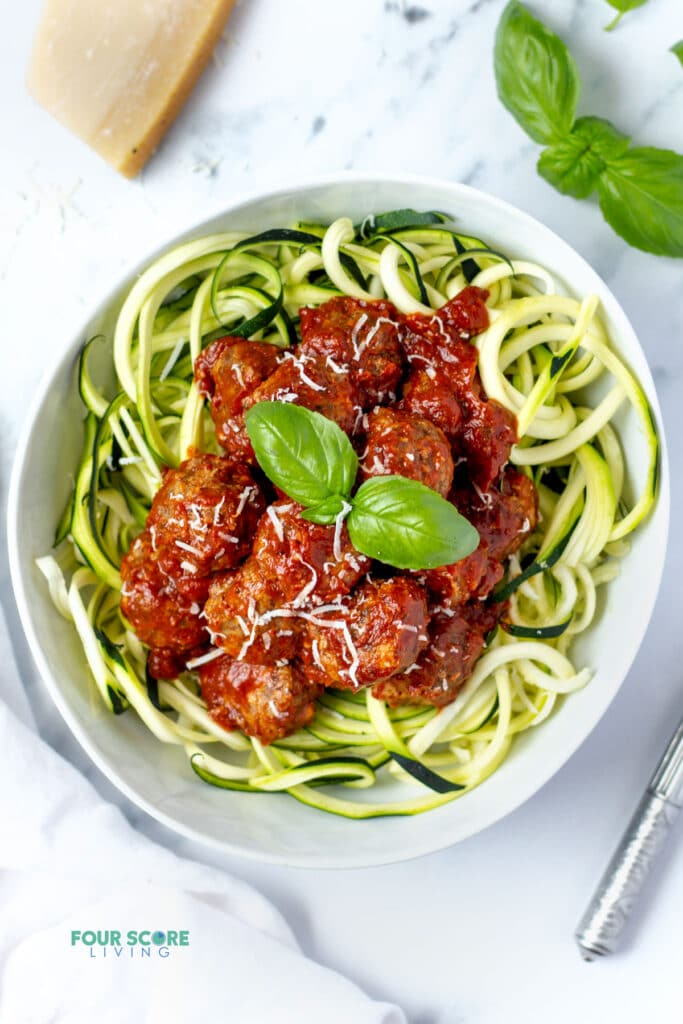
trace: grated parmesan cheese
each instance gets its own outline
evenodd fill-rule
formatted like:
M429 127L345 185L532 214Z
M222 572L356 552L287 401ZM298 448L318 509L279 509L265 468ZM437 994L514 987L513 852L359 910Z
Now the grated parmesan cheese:
M324 667L320 657L318 641L317 639L313 639L311 647L313 658L314 664L323 671Z
M225 652L219 648L214 648L212 651L186 662L186 668L190 670L212 661L222 656Z
M217 506L215 506L213 516L213 524L218 525L220 513L225 501L225 494L221 499Z
M379 330L380 326L384 323L394 326L394 322L388 318L380 316L366 336L364 340L360 345L356 345L352 334L352 341L354 344L354 359L359 360L363 352L368 346Z
M284 530L282 522L279 518L276 511L273 506L268 506L266 512L273 525L273 527L277 536L278 540L282 542L284 539Z
M335 373L340 374L348 374L349 370L348 365L346 364L339 365L333 360L332 356L328 355L326 359L326 363Z
M246 486L240 495L238 506L236 510L236 516L239 516L242 512L246 504L251 498L252 493L257 489L252 486ZM214 522L216 521L215 514L214 516Z
M313 390L319 392L324 391L324 387L313 380L305 373L304 365L308 357L302 356L298 358L290 351L285 351L283 354L284 358L291 360L298 370L299 376L302 382Z
M242 371L241 366L237 363L232 364L232 370L233 374L239 385L242 389L246 389L246 385Z
M292 602L293 607L300 607L311 593L317 584L318 580L318 575L315 568L303 559L300 559L300 563L306 567L312 574L311 578L304 586L294 599Z
M200 558L202 557L202 553L200 550L185 542L180 540L175 540L175 545L181 549L195 555ZM194 571L197 571L195 567Z
M351 336L351 342L353 347L355 360L359 359L358 343L357 342L359 332L367 321L368 317L366 313L363 313L354 326Z
M341 561L342 556L341 541L341 534L343 527L344 520L353 507L350 503L343 501L341 510L335 518L335 525L333 545L333 553L334 557L337 562Z
M269 709L274 717L281 719L286 718L287 716L286 712L282 712L277 706L274 700L270 698L267 703Z

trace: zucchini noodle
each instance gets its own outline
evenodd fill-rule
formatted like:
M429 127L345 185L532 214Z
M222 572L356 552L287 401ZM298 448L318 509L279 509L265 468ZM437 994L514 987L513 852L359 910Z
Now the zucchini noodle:
M57 528L55 552L37 560L57 610L76 628L98 697L117 715L130 707L161 742L182 747L194 772L206 782L231 790L288 794L307 805L351 818L416 814L454 800L481 783L503 762L518 734L536 726L590 679L590 669L571 663L571 642L596 621L599 588L614 578L629 535L647 515L656 500L659 445L648 401L636 378L610 346L594 295L581 301L559 294L553 277L543 266L508 258L480 240L463 236L439 213L400 220L400 211L355 225L346 217L327 225L303 223L249 237L243 233L217 234L179 245L155 261L132 286L119 311L112 346L101 337L91 339L82 350L78 379L86 412L83 449L72 498ZM520 439L510 458L536 485L541 513L538 527L510 560L508 578L496 596L509 599L508 623L498 628L454 702L441 709L410 704L391 709L369 692L324 691L310 726L267 746L238 732L222 729L207 712L195 674L189 671L173 682L155 681L146 672L146 650L119 614L120 560L144 524L165 463L177 467L192 448L218 452L212 421L193 379L193 361L209 342L227 332L285 348L296 340L295 325L300 306L321 304L339 293L365 299L388 298L402 313L431 312L470 284L488 288L489 328L476 339L483 389L517 417ZM629 507L624 492L628 469L613 417L628 402L641 425L649 463L639 494ZM105 350L115 387L99 387L93 378L92 364ZM404 799L393 800L393 781L400 781Z

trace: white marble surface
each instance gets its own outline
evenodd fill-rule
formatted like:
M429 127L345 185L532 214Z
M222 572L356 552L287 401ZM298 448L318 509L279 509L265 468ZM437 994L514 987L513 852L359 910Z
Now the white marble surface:
M678 828L633 923L621 954L593 965L582 964L572 943L572 930L682 708L683 631L680 626L683 549L678 532L682 502L683 264L632 251L607 229L595 204L563 198L537 177L534 167L537 151L496 100L491 63L492 37L503 0L422 0L421 6L377 0L349 0L337 5L308 0L246 0L237 7L215 59L154 160L135 183L119 178L31 102L22 85L40 0L13 5L0 68L3 153L0 163L0 288L2 296L0 475L3 498L24 409L65 322L73 322L124 264L174 228L246 189L340 168L421 172L467 182L504 197L543 220L573 244L605 277L635 324L655 375L670 441L674 510L668 564L656 613L638 659L611 711L561 773L515 814L460 846L411 863L355 872L306 872L266 867L218 855L176 837L125 802L85 759L45 697L21 635L10 589L4 545L0 558L0 593L22 675L43 734L145 833L194 857L217 863L259 887L287 916L307 953L349 974L373 994L401 1003L413 1024L527 1024L612 1021L680 1021L680 953L683 941L683 828ZM581 112L606 115L641 143L683 148L683 71L667 48L683 35L681 0L652 0L609 35L601 31L611 12L603 0L555 0L531 5L572 45L584 79Z

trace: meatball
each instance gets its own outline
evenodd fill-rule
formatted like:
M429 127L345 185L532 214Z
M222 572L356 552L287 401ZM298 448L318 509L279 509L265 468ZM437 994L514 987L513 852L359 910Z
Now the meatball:
M447 331L456 337L463 339L469 339L481 333L489 327L489 317L486 305L486 300L489 296L488 291L474 286L467 286L453 298L437 311L437 316L443 323Z
M498 477L510 454L511 446L517 441L515 417L496 401L485 399L477 373L477 350L468 340L487 328L489 321L485 302L487 292L469 286L432 316L413 314L405 318L406 328L403 345L411 370L400 407L415 415L423 415L441 428L454 445L455 452L465 459L472 479L480 489L487 490Z
M406 328L402 344L412 368L431 370L443 374L445 386L457 395L472 388L475 382L478 354L476 347L470 344L468 339L479 332L473 328L488 326L488 313L481 297L487 294L479 289L467 288L433 315L411 314L405 318Z
M512 445L517 442L516 421L514 415L494 400L483 399L475 391L461 397L460 401L464 415L464 421L457 443L457 447L465 458L471 479L482 491L488 491L492 484L499 479L502 470L509 458Z
M260 401L276 401L291 402L319 413L335 421L346 433L351 434L358 418L360 409L355 388L346 372L337 372L324 360L307 354L299 349L283 352L283 361L275 371L244 400L243 406L245 410Z
M279 349L266 343L246 341L240 338L227 336L215 340L206 347L195 362L194 375L200 393L209 399L211 415L215 424L217 440L235 460L254 465L255 459L244 425L243 410L244 399L277 368Z
M237 570L217 576L211 584L205 608L206 623L214 643L225 651L231 658L256 664L266 664L293 657L296 652L301 621L294 617L272 616L268 614L281 607L282 601L275 577L265 575L256 561L252 557Z
M154 550L149 531L145 530L133 542L121 562L121 611L141 641L153 648L165 648L173 652L189 652L209 640L203 622L200 616L202 603L208 590L208 580L196 581L193 599L179 590L174 580L164 571Z
M489 560L488 555L488 546L485 541L480 541L479 546L468 556L455 563L420 572L416 577L427 588L431 596L440 602L449 606L459 605L467 601L475 594L479 595L479 588L486 573Z
M425 418L439 428L451 443L458 437L462 421L462 410L449 381L446 375L432 366L423 367L421 363L415 363L419 367L411 371L404 385L402 398L396 407L410 416Z
M367 416L367 443L362 472L364 478L380 475L398 474L420 482L446 496L452 486L454 468L448 442L442 431L428 420L388 408L378 408Z
M394 706L406 703L427 703L440 707L452 702L465 681L471 674L485 644L486 635L495 625L501 612L499 606L485 607L476 602L457 611L443 610L434 612L429 625L429 646L408 670L375 685L372 691L374 696Z
M187 651L178 652L166 647L156 648L151 648L147 662L147 672L153 678L159 680L173 680L186 670L188 661L207 652L206 643L201 646ZM208 635L204 635L207 643L208 643Z
M224 458L209 454L200 454L185 460L177 470L166 470L162 485L154 498L146 526L160 567L172 577L181 590L192 589L196 580L213 572L229 569L239 564L250 551L252 537L265 503L260 490L246 468L233 466Z
M314 524L301 517L302 506L288 499L281 499L272 504L260 520L253 546L253 556L264 576L276 583L283 601L295 606L333 601L348 593L370 567L370 560L355 549L351 544L345 524L338 532L334 525L328 526Z
M340 611L321 613L318 621L309 621L306 640L301 651L301 658L309 671L310 677L327 685L355 689L399 673L413 663L427 642L427 605L425 592L415 581L404 577L396 577L385 580L364 583L345 601Z
M366 411L395 394L402 376L403 361L400 343L400 327L395 309L391 303L384 301L367 301L340 295L316 308L302 308L300 312L301 324L301 352L324 359L328 366L344 368L357 389L361 406Z
M478 492L470 488L454 490L452 497L457 508L477 529L487 544L489 557L500 562L516 551L535 527L538 519L538 500L535 486L528 476L509 466L503 473L500 487L494 487L486 492Z
M285 736L306 725L314 715L316 699L321 688L309 682L298 668L289 664L259 665L233 661L224 656L206 663L199 668L202 695L214 720L227 730L238 729L266 744Z

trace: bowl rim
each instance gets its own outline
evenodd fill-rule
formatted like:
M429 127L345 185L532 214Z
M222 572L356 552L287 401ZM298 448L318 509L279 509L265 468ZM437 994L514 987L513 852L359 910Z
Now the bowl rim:
M127 262L117 273L116 282L101 289L92 304L64 323L60 333L66 340L44 372L26 413L14 457L7 498L7 537L11 582L22 628L42 682L71 733L105 778L135 805L175 833L222 852L262 863L301 868L362 868L402 862L442 850L473 836L506 817L532 797L564 766L595 729L625 681L649 627L661 584L670 522L670 494L667 440L657 392L642 345L622 306L597 271L567 241L536 218L503 199L463 183L422 175L341 170L242 192L228 203L221 201L207 211L205 217L188 216L178 230L157 233L141 257ZM200 237L209 222L249 204L347 184L384 185L453 191L454 198L482 201L503 217L513 217L571 252L575 260L598 279L604 295L608 296L632 333L647 368L646 393L655 416L660 443L660 463L658 513L663 520L659 559L652 574L651 598L643 616L643 629L624 673L598 707L588 729L563 746L561 755L548 763L508 800L503 814L492 808L464 835L452 836L446 827L436 843L432 838L414 842L410 848L357 857L351 847L344 855L296 854L292 856L250 849L207 834L160 809L128 784L98 749L70 709L34 628L19 550L18 529L24 470L40 411L57 376L77 354L79 339L94 316L114 301L121 288L170 247L190 237Z

